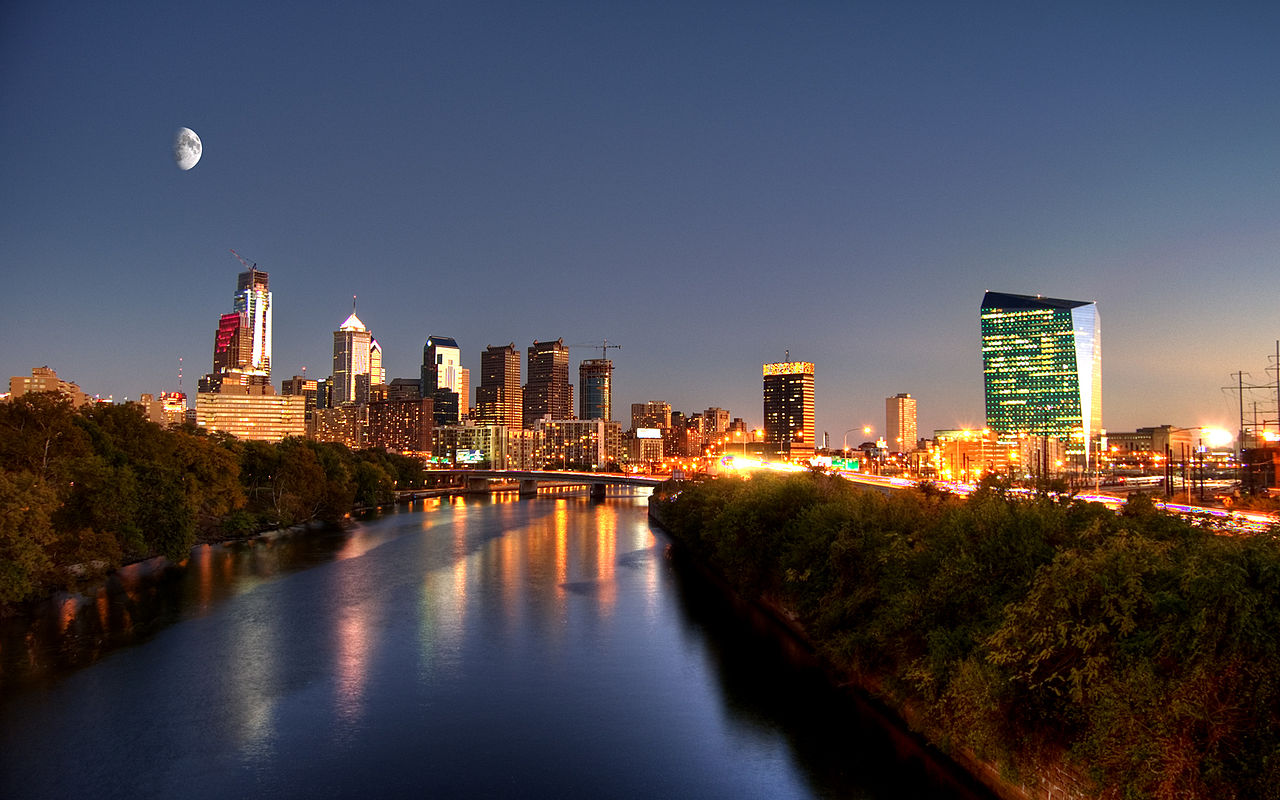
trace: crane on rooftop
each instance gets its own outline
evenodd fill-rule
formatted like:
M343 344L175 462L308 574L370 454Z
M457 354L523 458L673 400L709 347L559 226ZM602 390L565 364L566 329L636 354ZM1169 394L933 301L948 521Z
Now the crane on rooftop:
M601 360L607 359L607 349L622 349L621 345L611 344L610 345L606 339L598 344L594 342L590 343L581 343L570 345L574 347L588 347L601 349Z
M233 249L229 251L245 266L247 270L256 270L256 262L250 264L249 262Z

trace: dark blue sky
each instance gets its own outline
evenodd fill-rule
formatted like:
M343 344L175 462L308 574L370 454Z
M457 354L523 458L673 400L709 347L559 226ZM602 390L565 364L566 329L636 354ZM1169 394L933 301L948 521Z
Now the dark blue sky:
M626 421L629 403L661 398L690 413L714 405L761 423L760 363L791 357L817 362L818 429L838 443L847 428L884 425L884 396L907 391L919 398L921 430L983 423L978 311L984 289L1097 301L1103 328L1103 424L1114 431L1155 424L1235 426L1236 399L1220 390L1242 368L1259 380L1275 346L1280 207L1280 8L1274 4L1094 3L673 3L175 4L16 2L0 11L0 254L4 266L2 375L46 364L89 391L119 398L174 388L181 355L189 393L209 365L218 315L229 310L240 253L270 273L275 319L274 377L329 374L332 335L359 294L358 312L384 347L389 376L416 376L427 335L456 337L476 381L483 346L546 339L615 343L615 418ZM171 163L170 140L180 125L203 138L204 158L188 173Z

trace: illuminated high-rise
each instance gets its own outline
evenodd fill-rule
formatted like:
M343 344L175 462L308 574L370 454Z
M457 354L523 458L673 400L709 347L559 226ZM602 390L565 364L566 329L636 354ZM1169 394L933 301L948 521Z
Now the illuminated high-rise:
M248 352L241 355L244 363L243 369L252 373L269 377L271 370L272 332L271 295L267 272L256 269L256 265L238 275L236 294L233 301L233 311L242 317L242 325L248 330Z
M561 338L554 341L535 342L527 349L527 366L528 380L523 391L523 428L533 429L537 421L547 415L553 420L569 420L572 412L572 386L569 382L569 349Z
M613 366L610 359L586 359L580 362L579 373L580 404L579 418L584 420L593 419L611 420L611 385Z
M671 407L669 403L662 401L649 401L631 405L631 425L633 430L643 428L664 430L671 427Z
M238 274L232 313L222 314L215 335L213 358L213 369L200 380L201 392L270 393L271 343L271 295L269 288L268 274L252 266L246 271Z
M708 435L725 433L729 430L730 422L730 414L727 410L717 407L710 407L703 412L701 416L704 421L704 433Z
M370 383L371 387L378 386L385 386L386 382L382 348L376 339L371 338L370 345L369 367Z
M467 406L466 399L463 394L463 379L459 346L452 337L429 336L424 346L421 376L423 396L432 398L434 406L434 424L438 426L456 424Z
M763 364L764 421L765 440L775 453L785 458L797 459L811 457L814 451L815 429L814 363L788 361Z
M333 407L353 403L367 403L371 376L371 356L373 349L373 339L369 331L354 311L333 334L333 349L332 372L329 403Z
M523 411L522 392L520 381L520 355L514 343L503 346L487 346L485 351L481 353L481 372L480 383L476 391L476 418L481 424L502 425L511 428L521 428Z
M1101 360L1099 315L1094 302L989 292L985 293L981 309L981 330L987 427L1006 439L1021 434L1052 437L1069 441L1072 450L1082 450L1101 429Z
M886 444L891 452L908 453L914 451L917 443L917 402L911 395L906 393L900 393L892 397L886 398Z

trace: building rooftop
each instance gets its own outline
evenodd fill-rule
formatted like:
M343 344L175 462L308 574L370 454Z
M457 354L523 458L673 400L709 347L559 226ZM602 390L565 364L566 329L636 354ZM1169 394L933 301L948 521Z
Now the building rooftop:
M1092 301L1078 301L1045 297L995 292L988 291L984 295L981 309L1044 309L1049 308L1070 309L1090 305Z

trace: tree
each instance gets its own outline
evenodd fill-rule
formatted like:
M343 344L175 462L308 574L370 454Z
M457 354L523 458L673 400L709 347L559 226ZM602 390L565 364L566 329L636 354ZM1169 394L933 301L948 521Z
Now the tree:
M285 440L278 445L279 467L273 478L271 485L272 506L277 524L287 526L314 519L321 513L326 485L326 476L313 450L300 440Z
M0 469L27 471L39 479L49 478L63 459L89 454L89 445L86 435L76 423L76 413L69 399L55 393L30 393L0 404Z
M51 515L57 503L57 496L48 485L38 480L33 473L0 471L0 605L20 602L47 590L53 565L50 550L57 537L51 525Z
M183 492L199 529L214 530L221 520L245 505L245 493L240 483L241 465L237 454L231 445L180 430L170 432L174 442L174 465L181 471Z

